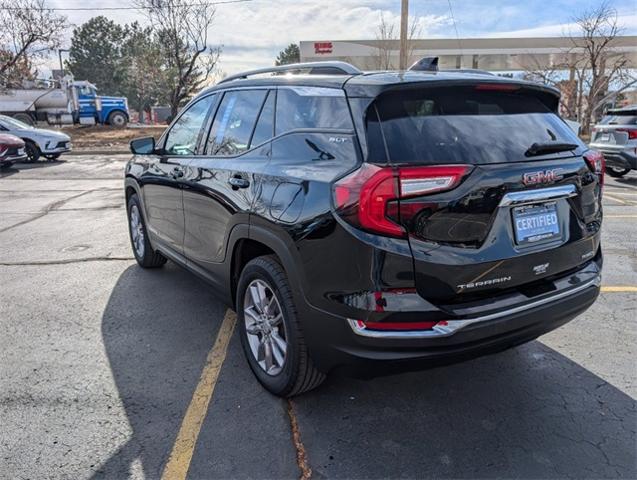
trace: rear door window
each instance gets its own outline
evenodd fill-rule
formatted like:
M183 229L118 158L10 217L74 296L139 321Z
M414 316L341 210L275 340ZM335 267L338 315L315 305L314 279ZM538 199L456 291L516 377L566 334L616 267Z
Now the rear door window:
M276 115L276 135L298 129L329 129L352 130L353 126L351 117L343 90L319 87L300 87L279 88L277 96Z
M543 99L530 92L481 90L472 87L428 88L390 92L378 97L371 108L376 110L367 114L367 132L370 149L381 150L375 131L381 130L392 163L415 164L467 163L472 164L499 163L530 160L524 154L533 143L559 142L581 144L577 137L567 125L543 103ZM385 152L371 152L369 159L384 158Z
M207 151L208 155L223 156L237 155L249 149L250 138L268 90L240 90L226 92L217 111L208 140Z

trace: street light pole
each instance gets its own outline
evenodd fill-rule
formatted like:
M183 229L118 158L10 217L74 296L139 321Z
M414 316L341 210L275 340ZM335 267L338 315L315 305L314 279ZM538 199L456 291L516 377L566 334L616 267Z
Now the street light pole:
M408 38L407 40L408 32L408 0L401 0L401 11L400 34L400 41L399 64L399 69L404 71L407 67L407 46Z

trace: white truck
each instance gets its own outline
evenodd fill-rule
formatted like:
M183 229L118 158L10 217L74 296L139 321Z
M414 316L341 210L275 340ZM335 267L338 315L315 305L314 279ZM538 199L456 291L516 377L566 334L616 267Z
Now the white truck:
M32 84L29 88L0 90L0 113L10 116L30 125L34 125L38 122L44 122L57 125L78 123L88 125L99 123L122 127L126 125L129 119L128 103L125 97L98 96L96 87L88 81L76 81L68 76L59 81L39 81Z

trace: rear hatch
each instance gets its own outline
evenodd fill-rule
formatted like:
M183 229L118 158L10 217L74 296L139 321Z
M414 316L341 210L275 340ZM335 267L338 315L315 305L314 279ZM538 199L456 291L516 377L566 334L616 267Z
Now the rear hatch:
M403 228L413 254L416 285L419 294L430 302L440 305L469 302L516 290L549 288L545 280L562 276L589 261L597 254L601 216L601 187L603 180L603 160L598 153L590 151L555 113L559 97L554 91L522 83L490 81L431 87L423 84L388 91L379 95L368 109L367 120L369 159L372 163L392 165L400 198L387 202L386 216Z
M628 144L633 145L637 143L637 109L624 109L618 110L610 111L593 130L591 137L591 144L598 148L611 147L623 147Z

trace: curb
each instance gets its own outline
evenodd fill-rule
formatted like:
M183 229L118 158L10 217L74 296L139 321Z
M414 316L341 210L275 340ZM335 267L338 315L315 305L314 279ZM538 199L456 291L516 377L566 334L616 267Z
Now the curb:
M126 154L130 155L131 154L130 150L73 150L64 154L65 155L69 155L73 156L80 155L121 155Z

